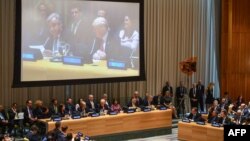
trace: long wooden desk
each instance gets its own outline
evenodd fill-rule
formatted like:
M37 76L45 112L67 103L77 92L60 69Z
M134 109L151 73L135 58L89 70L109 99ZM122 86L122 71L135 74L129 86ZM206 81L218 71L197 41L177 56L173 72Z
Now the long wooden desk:
M131 132L136 131L140 131L152 129L167 128L171 128L172 122L172 111L170 110L162 110L164 111L154 110L156 111L146 112L138 112L129 114L125 113L123 113L116 115L108 115L96 117L88 117L79 119L75 119L63 120L61 122L62 125L67 125L68 127L68 132L75 133L79 132L79 131L87 135L92 136L96 136L113 134ZM55 128L55 122L46 120L40 120L45 123L47 127L46 130L49 131Z
M224 139L224 128L222 127L214 127L209 124L203 125L199 125L193 122L189 123L187 123L180 121L178 124L178 138L179 140L194 141L223 141Z
M61 62L50 62L49 60L43 59L45 60L39 60L35 62L29 61L22 61L22 80L25 81L46 80L55 80L78 79L99 78L119 77L134 76L139 76L139 70L129 69L125 70L109 69L107 66L107 62L103 60L99 62L91 64L85 64L82 66L66 65Z

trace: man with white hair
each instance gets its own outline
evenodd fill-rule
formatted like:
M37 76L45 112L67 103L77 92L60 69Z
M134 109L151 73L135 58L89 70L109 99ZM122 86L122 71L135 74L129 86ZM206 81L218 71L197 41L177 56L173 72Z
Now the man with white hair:
M47 21L49 28L50 36L48 36L46 40L45 40L43 45L45 48L44 52L43 50L43 55L47 57L54 57L64 55L64 53L62 52L61 48L63 44L65 45L66 43L63 38L64 38L62 32L63 34L63 23L61 17L58 13L53 13L48 16Z
M94 96L91 94L90 94L87 101L86 100L86 105L88 109L92 112L97 112L98 106L96 102L94 100Z
M103 17L98 17L93 21L92 25L95 36L92 46L90 54L91 54L93 60L98 60L113 59L116 52L118 52L114 50L117 49L118 45L119 45L116 39L112 36L111 35L107 20Z

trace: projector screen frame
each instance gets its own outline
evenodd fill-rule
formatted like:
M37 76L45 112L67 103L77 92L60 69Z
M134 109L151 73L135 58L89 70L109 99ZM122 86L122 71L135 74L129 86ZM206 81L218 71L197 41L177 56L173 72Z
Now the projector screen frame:
M144 54L144 0L101 0L104 2L121 2L138 3L139 5L139 32L140 38L139 36L140 46L139 44L140 50L140 56L139 61L140 67L139 72L139 76L119 77L109 78L105 78L83 79L75 79L59 80L37 81L21 81L21 75L22 67L21 69L22 60L21 56L22 50L21 45L22 47L22 0L16 0L16 12L15 19L16 17L15 28L15 43L14 58L14 62L13 81L12 86L13 88L24 87L37 87L48 86L69 85L89 84L102 83L111 83L118 82L139 81L144 81L146 80L145 71L145 66L144 61L145 63ZM102 1L100 0L86 0L89 1Z

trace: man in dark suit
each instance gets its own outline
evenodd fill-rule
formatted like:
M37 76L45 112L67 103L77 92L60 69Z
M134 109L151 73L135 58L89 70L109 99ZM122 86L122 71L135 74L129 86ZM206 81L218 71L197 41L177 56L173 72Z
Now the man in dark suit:
M100 102L100 103L97 110L98 113L105 113L105 110L107 113L110 109L106 103L106 100L105 99L101 99Z
M89 51L90 53L91 46L90 42L93 37L94 36L90 34L92 33L91 23L88 22L88 19L83 19L82 12L83 12L81 7L78 3L71 5L71 21L72 21L69 26L67 31L69 34L68 39L71 46L71 51L74 56L78 56L82 57L87 61L90 63L91 63L90 56Z
M75 111L75 107L72 101L72 98L68 98L65 105L65 113L71 114Z
M225 101L226 101L225 98L222 98L219 106L220 106L220 110L224 110L224 108L227 112L228 111L229 105L227 105Z
M176 92L177 104L177 109L178 117L181 117L179 116L182 110L182 114L184 115L185 111L184 113L185 108L184 99L185 94L187 94L187 89L184 87L183 82L184 81L180 81L180 86L176 88Z
M1 104L0 107L0 127L3 129L1 131L3 132L0 134L4 134L6 130L7 126L8 128L9 123L7 117L7 115L5 111L3 106Z
M209 114L208 117L208 123L214 123L214 122L218 123L219 119L217 111L213 111L210 116Z
M172 86L171 86L169 81L166 81L166 85L163 87L162 92L164 95L166 91L169 91L172 97L173 95L173 90Z
M139 107L143 105L143 101L141 97L139 96L139 92L138 91L134 91L133 96L132 97L136 98L136 103Z
M222 110L221 112L221 116L218 121L218 123L220 123L223 127L223 125L227 125L231 124L231 120L230 119L227 115L227 111L226 110Z
M154 105L153 98L153 96L152 95L148 95L146 100L144 101L144 105L142 106L149 106L150 107Z
M59 141L66 141L64 133L61 131L61 122L56 122L55 124L55 128L47 133L49 134L47 135L50 135L52 139L52 140Z
M94 100L94 96L91 94L90 94L87 101L86 100L86 104L87 108L91 111L89 112L98 112L98 106L96 102Z
M44 45L45 50L43 52L43 56L48 57L55 57L53 58L60 57L65 55L69 55L70 45L66 42L64 33L65 33L63 29L63 22L59 14L57 13L53 13L48 16L47 20L50 32L50 34L44 42L43 47Z
M18 116L17 105L16 103L13 103L11 107L8 111L9 119L9 124L8 133L11 133L14 128L15 125L18 125L18 121L14 119Z
M203 102L205 87L204 89L204 85L201 84L201 80L199 80L197 86L197 94L199 98L199 101L200 109L203 113L204 109L204 100Z
M106 19L102 17L98 17L93 21L92 25L94 30L95 37L93 41L91 46L92 46L90 54L94 60L103 60L116 59L122 55L118 55L117 52L120 52L117 50L122 48L120 47L118 37L112 36L111 32L109 28L108 23Z
M49 110L51 115L57 115L59 111L58 100L54 98L51 100L51 105L49 106Z
M162 95L162 92L160 92L155 96L153 97L153 101L154 105L158 108L164 105L164 99Z
M192 108L190 115L187 117L188 119L195 122L202 121L202 118L200 113L198 113L198 109L196 108Z
M108 100L108 95L105 93L104 93L102 98L107 102L105 103L110 109L111 107L111 103L109 99Z
M34 124L37 120L37 119L34 115L33 113L32 102L31 100L27 100L26 103L26 107L22 110L24 114L24 122L29 124L30 125Z
M195 82L192 86L192 87L189 92L189 95L191 104L191 108L195 107L198 108L198 98L199 100L197 93L196 83Z

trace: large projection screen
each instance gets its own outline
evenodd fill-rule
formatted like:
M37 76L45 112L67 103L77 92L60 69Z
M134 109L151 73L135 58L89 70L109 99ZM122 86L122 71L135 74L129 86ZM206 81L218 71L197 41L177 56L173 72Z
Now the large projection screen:
M143 0L138 0L118 1L82 0L17 0L16 9L16 31L15 58L13 87L32 86L59 85L67 85L85 83L128 81L145 80L144 65L143 32Z

